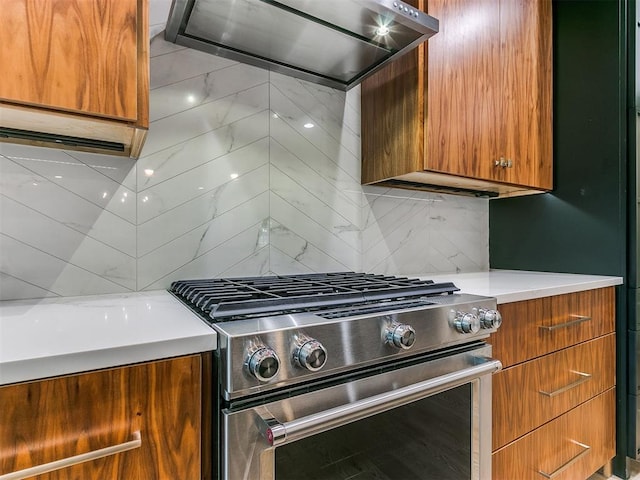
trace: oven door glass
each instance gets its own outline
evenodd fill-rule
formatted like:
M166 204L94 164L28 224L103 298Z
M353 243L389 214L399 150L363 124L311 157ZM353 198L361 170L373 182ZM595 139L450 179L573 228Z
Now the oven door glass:
M427 479L450 480L471 479L472 437L472 387L470 383L383 413L297 441L276 449L275 458L275 471L277 480L298 480L304 478L311 478L319 480L356 480Z
M479 480L491 477L491 375L501 367L500 362L490 358L491 346L483 345L449 355L422 358L392 369L374 369L357 377L346 376L304 391L293 391L252 401L239 401L222 410L221 427L221 477L225 480L281 480L306 478L339 480L344 479L432 479Z

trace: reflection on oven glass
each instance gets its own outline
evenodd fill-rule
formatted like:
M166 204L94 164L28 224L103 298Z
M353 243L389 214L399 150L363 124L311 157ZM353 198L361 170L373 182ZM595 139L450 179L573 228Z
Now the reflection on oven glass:
M302 478L317 480L433 480L462 480L471 478L471 384L462 386L392 410L290 444L276 449L276 479L281 480L298 480Z

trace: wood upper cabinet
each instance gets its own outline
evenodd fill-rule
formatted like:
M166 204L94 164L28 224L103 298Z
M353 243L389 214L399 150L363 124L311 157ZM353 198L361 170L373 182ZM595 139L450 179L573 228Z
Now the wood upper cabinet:
M552 189L552 101L551 0L420 0L413 3L440 20L440 31L427 42L362 83L362 183L382 183L401 187L437 190L439 186L467 191L475 191L488 196L535 193Z
M38 479L80 479L121 480L177 479L194 480L201 478L201 459L205 450L201 444L202 394L204 390L202 382L207 363L206 357L195 355L131 366L0 387L0 475L108 448L115 447L115 453L40 475Z
M148 56L148 0L3 0L0 19L3 28L0 34L0 64L4 66L4 76L0 86L0 128L10 137L8 141L72 148L74 143L79 149L138 157L148 126L149 61ZM12 138L13 130L23 131Z

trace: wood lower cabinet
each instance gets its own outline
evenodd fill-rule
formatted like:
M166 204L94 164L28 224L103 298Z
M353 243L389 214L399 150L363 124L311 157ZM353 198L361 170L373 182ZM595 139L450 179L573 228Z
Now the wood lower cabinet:
M362 183L431 190L445 188L490 196L504 196L537 193L552 189L552 21L550 0L412 0L412 4L440 20L440 31L424 44L362 82Z
M493 376L493 419L492 423L493 479L541 479L547 474L549 478L579 480L586 479L599 468L607 464L615 454L615 287L597 289L499 305L503 320L501 327L490 339L494 357L502 361L504 369Z
M492 457L492 474L494 480L539 480L543 478L552 478L556 480L573 480L586 479L615 455L615 389L610 389L534 431L515 442L494 453Z
M143 364L0 387L0 475L114 447L116 452L127 447L131 449L36 476L37 479L128 480L177 479L192 480L201 479L202 449L203 373L208 363L207 356L194 355Z
M149 65L148 0L3 0L0 19L3 28L0 32L0 64L7 68L0 86L0 136L1 140L133 156L138 157L148 126Z

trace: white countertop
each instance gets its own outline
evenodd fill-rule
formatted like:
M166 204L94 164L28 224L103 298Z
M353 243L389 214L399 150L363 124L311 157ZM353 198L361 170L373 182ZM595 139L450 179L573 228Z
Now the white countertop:
M425 275L420 277L438 282L451 281L464 293L468 293L495 297L498 304L520 301L605 287L623 284L623 277L592 275L553 273L507 270L492 270L487 272L431 275Z
M127 294L0 302L0 385L172 357L216 349L216 334L213 329L166 291L154 291ZM487 272L433 275L429 274L419 277L436 281L452 281L462 292L495 297L499 304L623 284L622 277L497 270Z
M139 292L139 293L0 302L0 385L54 376L214 350L216 346L216 334L214 330L166 291Z

